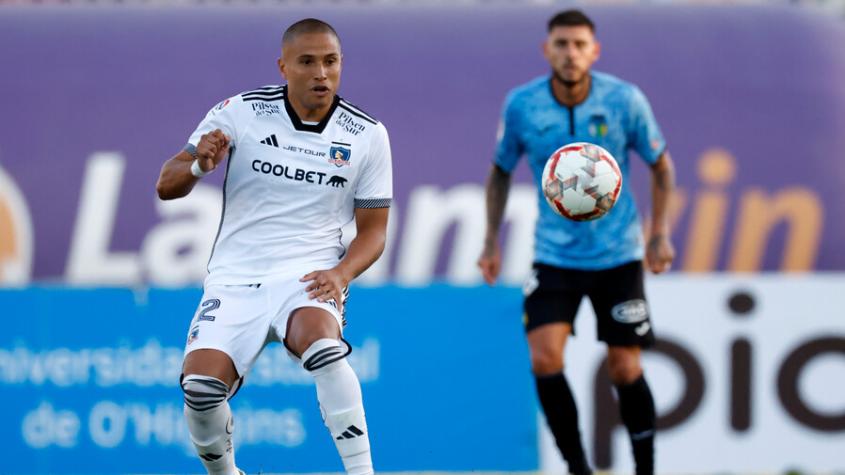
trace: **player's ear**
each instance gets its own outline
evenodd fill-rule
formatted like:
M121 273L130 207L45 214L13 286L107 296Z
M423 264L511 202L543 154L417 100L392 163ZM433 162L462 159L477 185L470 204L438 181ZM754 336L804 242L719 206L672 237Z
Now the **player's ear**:
M596 61L600 58L601 50L601 44L597 41L595 41L594 60L595 61Z
M282 57L277 59L277 65L280 73L286 80L285 63Z

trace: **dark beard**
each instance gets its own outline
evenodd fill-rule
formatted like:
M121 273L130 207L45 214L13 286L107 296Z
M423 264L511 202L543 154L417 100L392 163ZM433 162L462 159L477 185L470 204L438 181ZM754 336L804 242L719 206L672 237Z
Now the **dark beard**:
M584 80L578 81L567 80L561 77L557 72L558 71L553 70L552 72L554 79L568 89L572 89Z

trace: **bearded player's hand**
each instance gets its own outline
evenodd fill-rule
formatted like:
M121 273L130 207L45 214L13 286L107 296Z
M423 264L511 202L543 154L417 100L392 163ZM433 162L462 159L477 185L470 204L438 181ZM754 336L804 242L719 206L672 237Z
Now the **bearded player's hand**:
M495 284L501 269L501 254L498 243L485 243L482 253L477 262L477 264L481 271L484 281L489 285Z
M666 235L659 234L650 237L646 249L646 264L652 273L659 274L670 270L675 254L674 248L671 242Z

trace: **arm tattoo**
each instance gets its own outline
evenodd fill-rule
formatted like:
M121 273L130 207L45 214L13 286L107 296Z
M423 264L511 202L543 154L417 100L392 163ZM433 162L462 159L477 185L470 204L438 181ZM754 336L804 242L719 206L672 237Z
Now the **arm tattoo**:
M654 180L657 187L662 191L668 191L672 182L671 175L668 169L663 168L654 171Z
M510 175L500 168L494 165L488 178L486 189L487 227L488 234L485 240L494 239L498 236L498 231L501 225L509 192L510 184Z
M653 184L657 190L664 192L670 192L674 187L674 167L670 157L667 152L664 151L652 167L651 166Z
M675 182L674 166L670 155L665 150L651 169L652 227L653 232L652 235L655 238L664 237L659 235L668 233L668 215L671 197ZM653 239L649 241L649 250L652 250L652 242L655 242L656 248L659 248L659 240Z
M650 253L656 253L658 250L659 244L663 236L659 234L650 236L649 241L647 246Z

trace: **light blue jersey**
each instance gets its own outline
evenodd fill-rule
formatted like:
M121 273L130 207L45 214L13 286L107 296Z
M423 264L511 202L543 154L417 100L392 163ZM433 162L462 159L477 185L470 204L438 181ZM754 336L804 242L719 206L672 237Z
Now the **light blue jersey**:
M649 164L654 164L665 149L665 143L646 97L636 86L608 74L592 71L591 91L585 101L571 108L559 103L553 95L549 76L540 77L511 91L505 101L494 163L509 174L523 155L527 156L538 189L539 215L535 231L535 261L557 267L590 270L606 269L643 258L642 232L629 180L629 151L633 149ZM623 185L616 205L603 217L594 221L576 222L557 215L544 200L540 186L543 168L550 155L561 146L573 142L589 142L602 146L616 158L623 175Z

